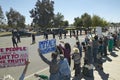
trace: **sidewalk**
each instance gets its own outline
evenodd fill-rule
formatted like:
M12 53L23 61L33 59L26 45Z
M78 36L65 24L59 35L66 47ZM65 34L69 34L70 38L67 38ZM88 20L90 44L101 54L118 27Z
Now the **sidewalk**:
M117 49L113 51L114 52L110 54L108 51L108 55L109 54L107 58L106 56L105 62L103 64L103 69L104 67L103 71L101 70L95 70L94 68L94 79L89 77L84 77L83 79L83 76L81 80L120 80L120 50L118 49ZM72 72L72 76L74 76L74 72ZM78 79L70 79L73 80L80 80Z

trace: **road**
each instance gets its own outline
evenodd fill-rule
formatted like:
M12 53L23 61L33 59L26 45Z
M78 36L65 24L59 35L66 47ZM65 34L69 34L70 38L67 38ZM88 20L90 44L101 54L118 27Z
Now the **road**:
M30 64L29 64L25 79L26 80L38 80L38 79L34 77L34 75L35 73L49 75L49 69L48 65L41 60L39 56L37 51L38 47L38 42L44 40L43 37L44 36L36 36L36 42L35 44L31 44L32 42L31 37L23 38L21 38L21 43L18 43L18 46L22 46L20 47L24 46L28 47L29 54ZM0 78L1 78L6 75L10 75L16 80L18 80L25 66L18 66L16 67L12 67L4 68L0 69ZM12 45L11 36L7 37L0 37L0 48L12 47ZM71 38L67 37L67 39L62 39L62 41L67 42L69 42L72 48L74 46L76 41L74 37ZM49 59L51 59L51 55L50 57L51 54L45 54L45 58L46 57ZM79 36L80 41L84 41L83 40L85 36L84 34L83 36ZM57 44L59 44L59 40L60 41L58 37L56 35ZM52 39L52 35L49 35L49 39ZM71 68L72 70L73 66L71 66ZM72 64L71 65L74 63L72 61Z

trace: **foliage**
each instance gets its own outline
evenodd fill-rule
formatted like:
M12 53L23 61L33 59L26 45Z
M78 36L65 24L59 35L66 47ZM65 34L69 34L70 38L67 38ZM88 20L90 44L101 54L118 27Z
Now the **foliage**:
M100 17L96 15L93 15L92 20L92 26L94 27L99 26L104 27L108 25L108 22Z
M62 22L62 26L66 27L69 26L69 22L66 20Z
M4 27L3 26L5 22L4 21L4 19L5 21L4 16L1 6L0 7L0 27Z
M74 26L78 27L82 27L83 25L82 19L78 17L76 18L74 18L74 22L75 20L74 25Z
M80 17L74 18L74 26L79 27L84 26L82 27L88 28L92 26L93 27L99 26L104 27L108 25L108 22L102 18L96 15L93 15L92 19L91 16L89 14L85 13L79 18Z
M91 17L88 13L84 13L81 17L83 24L83 26L87 28L91 27L92 23L92 21Z
M54 8L53 7L54 1L48 0L38 0L35 5L35 8L30 11L31 16L29 17L33 18L32 25L35 26L36 25L42 28L45 28L52 25L53 21L54 13L53 14Z
M55 16L54 14L53 26L59 28L57 27L61 27L63 23L64 17L61 13L58 12Z
M11 7L9 12L6 12L6 14L8 21L8 25L13 28L24 28L25 26L25 17L18 12L14 10L13 10Z

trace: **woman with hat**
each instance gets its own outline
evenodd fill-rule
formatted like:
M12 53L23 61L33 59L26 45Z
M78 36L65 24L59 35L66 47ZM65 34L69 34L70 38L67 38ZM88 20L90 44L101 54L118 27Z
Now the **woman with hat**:
M74 62L75 75L75 77L80 75L80 58L79 49L75 47L74 46L73 51L72 58Z

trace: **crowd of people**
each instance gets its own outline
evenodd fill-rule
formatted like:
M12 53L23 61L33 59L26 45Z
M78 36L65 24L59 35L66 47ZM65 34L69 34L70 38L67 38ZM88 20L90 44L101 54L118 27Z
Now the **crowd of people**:
M107 55L112 54L113 50L115 50L117 47L119 50L120 44L120 33L116 32L114 33L109 33L109 35L105 36L104 35L102 36L95 35L94 37L90 37L86 36L84 41L82 42L81 43L78 37L76 40L76 42L73 49L71 49L71 45L69 43L61 41L59 45L57 45L57 49L55 53L52 53L52 60L50 61L45 58L39 51L40 56L44 62L45 61L48 65L49 63L50 69L50 80L70 80L71 76L71 60L73 60L74 64L73 70L75 70L74 76L77 77L78 80L80 80L81 77L83 77L83 75L87 77L93 78L93 80L94 80L94 69L103 71L104 69L103 65L105 58L106 60ZM81 65L81 61L82 57L84 59L84 63L85 64ZM64 47L63 45L64 43Z
M60 41L60 44L56 46L56 51L53 53L51 55L52 60L50 61L41 53L39 49L38 50L40 57L44 62L48 64L50 68L49 69L50 74L49 79L50 80L70 80L71 76L71 61L72 59L74 63L73 70L75 70L74 76L77 77L78 80L84 75L85 76L90 77L94 79L94 68L103 71L104 69L103 65L104 61L104 59L108 56L106 55L112 54L113 50L115 50L117 47L119 50L120 44L120 32L110 33L106 36L100 36L96 35L91 37L86 36L84 41L83 42L81 41L80 40L78 36L79 36L77 31L76 30L77 34L73 31L73 36L76 38L76 42L72 50L70 43L62 41ZM16 42L15 37L13 34L12 39L13 43L13 47L18 46L17 43L20 42L20 38L17 38L17 35L16 38L18 39ZM32 35L32 43L35 43L35 35ZM84 59L84 63L82 66L81 63L82 57ZM59 39L62 39L62 34L60 34L59 33L60 37ZM42 75L35 74L36 77L38 77ZM48 77L44 76L45 80L48 80ZM72 34L70 30L70 39L72 36ZM47 35L46 39L48 39L48 35ZM55 35L53 35L53 38L55 38ZM22 80L21 78L20 80Z

